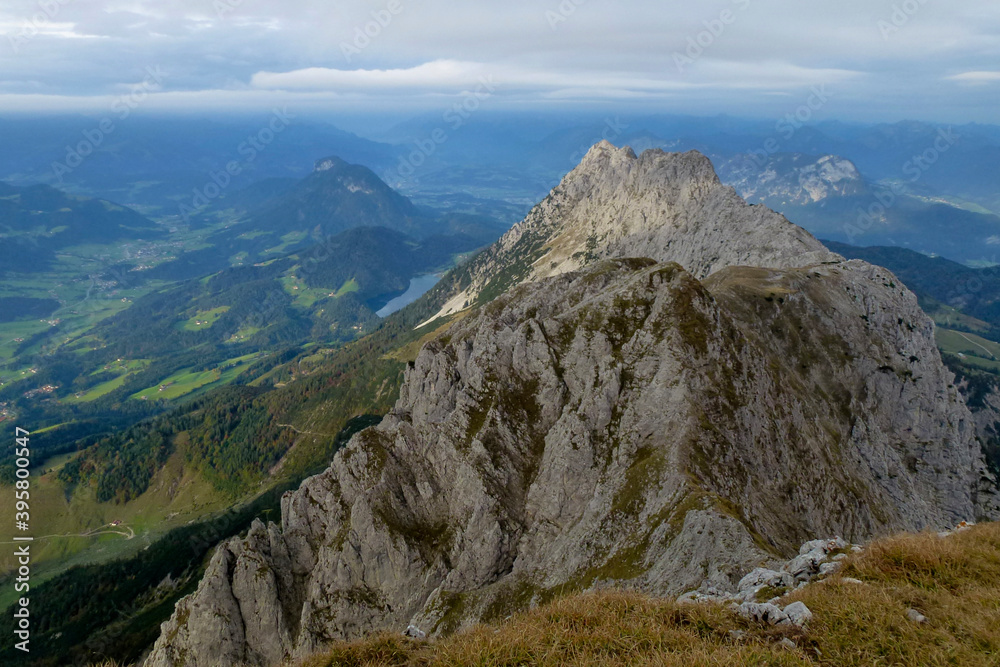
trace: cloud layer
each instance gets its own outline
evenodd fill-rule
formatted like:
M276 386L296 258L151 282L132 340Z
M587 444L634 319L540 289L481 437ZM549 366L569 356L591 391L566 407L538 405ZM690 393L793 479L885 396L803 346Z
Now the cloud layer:
M572 103L642 106L660 110L774 114L806 96L814 85L827 85L833 92L830 112L842 116L891 118L918 115L949 120L993 121L1000 95L1000 3L990 0L945 3L932 0L851 0L812 2L797 0L717 0L707 3L655 0L611 3L599 0L486 0L458 5L440 0L379 0L363 3L330 3L319 0L286 0L280 4L263 0L7 0L0 9L0 109L99 108L141 81L147 67L159 67L166 73L161 90L148 99L149 108L241 108L281 100L321 108L407 107L428 108L480 85L484 78L497 83L497 99L510 106L533 107Z

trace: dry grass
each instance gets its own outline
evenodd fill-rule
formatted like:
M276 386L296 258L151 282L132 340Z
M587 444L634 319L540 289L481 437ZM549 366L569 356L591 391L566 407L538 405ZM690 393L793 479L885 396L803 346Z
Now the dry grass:
M783 603L801 600L816 614L808 632L785 631L745 622L723 607L708 605L683 605L626 593L599 593L567 598L518 616L499 626L485 626L435 642L416 642L387 634L362 642L342 645L302 662L296 667L509 667L535 665L597 666L652 665L667 667L782 665L891 666L943 665L1000 666L1000 524L983 525L944 539L928 534L885 539L847 561L843 576L861 579L864 585L847 583L839 576L790 594ZM928 617L929 623L920 626L906 618L911 607ZM777 643L787 635L799 646L788 650ZM740 638L730 636L732 629L746 633Z

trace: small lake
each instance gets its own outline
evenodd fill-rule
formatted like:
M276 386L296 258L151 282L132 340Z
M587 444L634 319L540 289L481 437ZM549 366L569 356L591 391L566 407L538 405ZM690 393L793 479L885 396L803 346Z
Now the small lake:
M431 274L412 278L409 287L405 293L391 300L380 310L376 314L380 317L384 318L402 309L422 296L436 285L440 281L441 276Z

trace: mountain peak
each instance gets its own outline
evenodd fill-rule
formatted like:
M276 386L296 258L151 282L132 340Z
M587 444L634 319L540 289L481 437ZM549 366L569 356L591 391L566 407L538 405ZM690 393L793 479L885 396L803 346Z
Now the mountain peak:
M593 146L587 153L581 162L581 166L587 165L593 163L598 163L611 161L618 163L625 163L637 160L637 155L631 147L626 146L619 148L607 140L602 140Z
M468 267L467 285L438 315L449 315L518 284L575 271L598 260L617 258L648 258L661 262L677 262L699 279L731 265L784 268L840 259L804 230L768 208L748 205L732 188L722 185L709 158L698 152L668 153L656 148L637 156L630 147L618 148L604 140L593 147L578 166L526 218Z
M326 158L317 161L314 168L314 172L322 172L342 168L348 166L346 162L338 157L334 156Z
M602 141L591 148L579 165L563 180L563 185L581 176L614 181L626 175L648 188L678 180L691 181L701 181L709 185L717 185L721 182L711 161L706 155L694 150L682 153L668 152L658 148L646 150L639 156L629 145L619 148L607 141Z

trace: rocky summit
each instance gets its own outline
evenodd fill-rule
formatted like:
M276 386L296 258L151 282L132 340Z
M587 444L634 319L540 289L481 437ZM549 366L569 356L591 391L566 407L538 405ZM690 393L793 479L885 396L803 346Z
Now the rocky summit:
M647 257L662 262L676 261L699 280L726 266L739 265L777 267L802 266L836 257L807 232L766 207L748 205L733 189L721 183L709 159L697 152L677 153L649 150L638 156L629 148L617 148L605 141L592 148L582 161L520 224L456 275L455 295L438 314L446 316L487 300L513 285L573 271L602 258Z
M248 535L219 546L196 593L181 600L145 664L151 666L270 665L382 629L443 635L479 621L501 618L565 592L620 586L658 595L700 591L736 595L749 586L746 572L774 572L794 583L796 568L782 566L807 541L836 535L856 544L893 531L951 528L963 521L997 518L996 483L987 470L972 418L934 344L934 327L910 292L887 270L829 253L807 233L764 207L749 206L719 182L707 159L697 154L635 153L601 143L533 212L497 244L452 277L454 294L440 314L453 320L426 344L408 370L397 404L380 425L356 434L326 470L283 498L280 525L255 523ZM807 622L807 609L774 609L795 622Z

